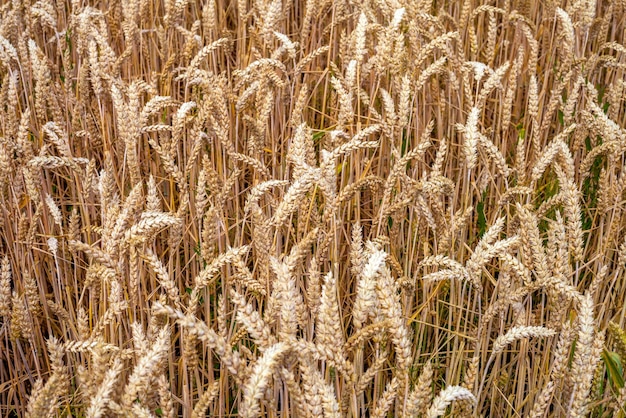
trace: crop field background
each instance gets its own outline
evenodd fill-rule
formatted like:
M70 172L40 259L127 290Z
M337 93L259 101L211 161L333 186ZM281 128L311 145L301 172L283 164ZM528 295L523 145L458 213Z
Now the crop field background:
M588 417L626 417L626 308L626 2L622 0L428 0L109 0L0 0L0 417Z

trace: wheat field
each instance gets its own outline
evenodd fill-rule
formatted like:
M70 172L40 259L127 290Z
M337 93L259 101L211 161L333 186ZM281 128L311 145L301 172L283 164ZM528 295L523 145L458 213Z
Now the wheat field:
M0 0L0 417L588 417L626 417L626 105L626 0L294 0Z

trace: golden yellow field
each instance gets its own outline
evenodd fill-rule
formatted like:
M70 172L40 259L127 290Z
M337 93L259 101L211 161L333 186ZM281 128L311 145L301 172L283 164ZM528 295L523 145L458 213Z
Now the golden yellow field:
M626 106L626 0L369 0L4 0L0 2L0 417L526 417L626 417Z

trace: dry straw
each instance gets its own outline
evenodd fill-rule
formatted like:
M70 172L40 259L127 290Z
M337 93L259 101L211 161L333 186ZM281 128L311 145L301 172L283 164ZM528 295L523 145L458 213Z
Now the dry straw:
M186 417L217 416L623 416L626 351L624 298L626 249L624 212L626 120L623 103L625 59L624 3L606 0L586 1L339 2L314 0L80 2L78 1L4 2L0 15L0 416Z

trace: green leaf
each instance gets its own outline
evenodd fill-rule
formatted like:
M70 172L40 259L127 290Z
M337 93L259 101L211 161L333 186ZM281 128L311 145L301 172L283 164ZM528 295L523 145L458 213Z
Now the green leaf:
M408 144L408 139L406 134L406 130L403 130L402 135L401 153L400 154L401 157L404 156L407 150Z
M608 374L614 386L620 389L624 387L623 369L619 355L617 353L608 351L605 347L602 354L602 358L604 362L607 369Z
M339 164L336 168L336 175L340 175L343 169L347 166L347 162L344 161L343 163Z
M314 144L316 144L323 138L326 133L326 131L322 130L314 133L313 132L312 138L314 142Z

